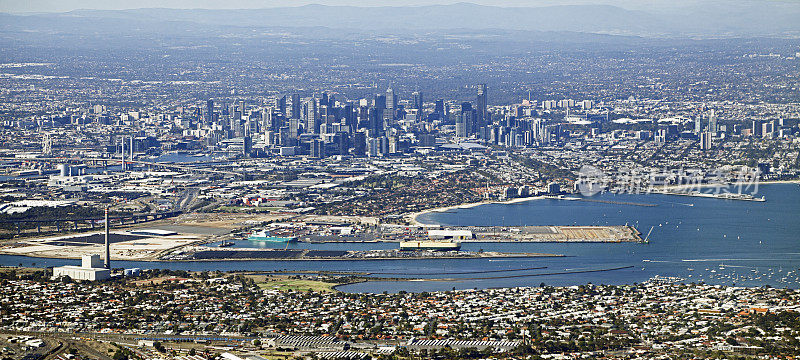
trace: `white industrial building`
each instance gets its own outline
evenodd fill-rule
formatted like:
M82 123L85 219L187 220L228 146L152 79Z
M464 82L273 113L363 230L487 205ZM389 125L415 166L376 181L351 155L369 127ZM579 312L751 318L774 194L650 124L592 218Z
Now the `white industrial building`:
M99 255L96 254L92 255L86 255L82 256L82 262L81 266L69 266L53 267L53 279L63 276L67 276L74 280L86 280L93 281L104 280L110 278L110 270L104 267Z
M443 230L433 229L428 231L428 237L432 239L458 240L467 240L475 238L473 234L470 230Z

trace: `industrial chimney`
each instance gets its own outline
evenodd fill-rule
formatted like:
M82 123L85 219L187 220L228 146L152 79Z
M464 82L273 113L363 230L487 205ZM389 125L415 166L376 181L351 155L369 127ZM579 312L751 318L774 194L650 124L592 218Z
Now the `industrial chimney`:
M110 226L109 221L108 206L105 209L105 256L104 265L106 269L111 269L110 264L110 245L109 234L110 236L109 228Z

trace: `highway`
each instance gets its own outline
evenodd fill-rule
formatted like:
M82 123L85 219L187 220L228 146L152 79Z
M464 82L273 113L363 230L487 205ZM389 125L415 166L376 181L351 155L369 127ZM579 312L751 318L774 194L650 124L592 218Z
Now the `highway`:
M136 160L123 160L127 164L135 164L159 167L167 168L187 172L201 172L211 174L227 176L246 177L246 174L237 172L229 171L208 169L170 163L156 162ZM95 162L122 163L123 159L113 158L72 157L53 157L31 158L0 157L0 160L7 161L37 162L58 163L81 162Z

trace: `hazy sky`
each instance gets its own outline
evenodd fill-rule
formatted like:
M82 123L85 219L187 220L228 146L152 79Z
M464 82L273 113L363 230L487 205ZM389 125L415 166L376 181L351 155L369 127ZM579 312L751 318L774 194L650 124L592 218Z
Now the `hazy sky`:
M531 7L566 4L610 4L632 9L643 9L657 7L669 7L695 4L699 2L713 2L724 3L731 0L556 0L223 0L69 0L0 0L0 12L63 12L79 9L123 9L146 8L172 8L235 9L260 8L291 6L299 6L309 4L366 6L391 6L414 5L449 4L457 2L468 2L487 5L506 6L527 6ZM800 0L752 0L759 2L769 3L774 1L789 2L796 2Z

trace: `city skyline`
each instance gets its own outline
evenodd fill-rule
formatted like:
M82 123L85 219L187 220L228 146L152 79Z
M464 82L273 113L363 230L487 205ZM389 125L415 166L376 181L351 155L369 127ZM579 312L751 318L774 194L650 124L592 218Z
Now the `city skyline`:
M416 0L389 2L255 0L130 2L85 0L13 2L0 0L0 275L0 360L207 360L620 359L784 360L800 356L800 66L800 1L482 0L474 3Z

